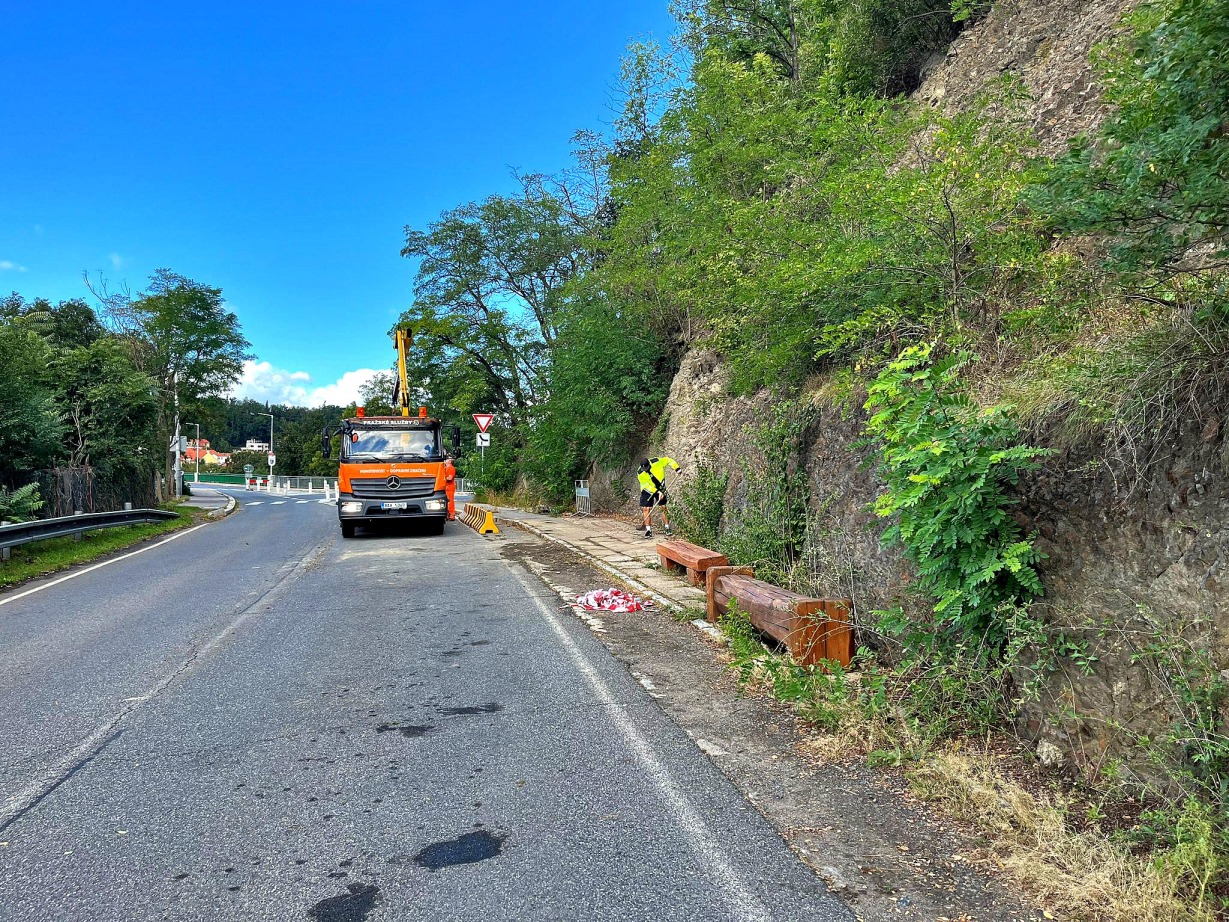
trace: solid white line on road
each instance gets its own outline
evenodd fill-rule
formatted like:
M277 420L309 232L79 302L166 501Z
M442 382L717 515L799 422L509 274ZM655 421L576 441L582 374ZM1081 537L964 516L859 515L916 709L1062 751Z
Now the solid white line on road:
M128 554L110 559L74 572L49 582L11 596L0 598L0 607L32 594L52 587L85 574L146 552L161 546L195 531L210 523L205 523L173 534L164 540L148 545Z
M285 504L285 501L274 501L270 504L273 505L280 505Z
M707 827L701 816L658 757L652 747L596 669L568 634L554 611L542 601L522 573L512 568L513 575L526 591L565 648L568 654L606 708L628 747L657 787L669 812L686 835L700 865L714 876L734 917L739 920L766 922L772 917L753 891L749 889L737 872L724 858L721 844Z

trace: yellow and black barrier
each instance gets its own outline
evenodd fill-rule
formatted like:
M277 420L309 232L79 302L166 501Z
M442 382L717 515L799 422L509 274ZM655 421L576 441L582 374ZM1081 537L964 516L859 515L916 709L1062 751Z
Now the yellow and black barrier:
M470 502L465 504L458 516L458 520L482 535L491 534L496 535L501 534L495 520L495 509L488 505Z

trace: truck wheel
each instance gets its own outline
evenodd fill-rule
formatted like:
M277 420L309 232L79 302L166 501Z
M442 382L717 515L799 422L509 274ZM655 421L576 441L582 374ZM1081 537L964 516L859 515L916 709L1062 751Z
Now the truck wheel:
M432 522L428 527L428 535L438 536L444 534L446 521L442 518Z
M343 522L341 524L342 536L346 539L353 538L355 535L356 525L352 522Z

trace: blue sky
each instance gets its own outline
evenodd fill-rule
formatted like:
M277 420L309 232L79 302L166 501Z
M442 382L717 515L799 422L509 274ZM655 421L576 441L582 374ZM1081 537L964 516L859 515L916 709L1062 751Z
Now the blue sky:
M444 209L513 188L510 171L552 171L565 167L575 129L603 130L615 116L619 59L629 40L671 34L666 0L624 0L618 3L475 2L109 3L44 1L5 3L0 58L0 291L56 300L87 295L82 272L137 290L161 266L223 289L258 357L241 388L247 396L304 403L346 398L368 369L387 368L393 356L386 330L410 301L414 265L399 255L406 224L423 227Z

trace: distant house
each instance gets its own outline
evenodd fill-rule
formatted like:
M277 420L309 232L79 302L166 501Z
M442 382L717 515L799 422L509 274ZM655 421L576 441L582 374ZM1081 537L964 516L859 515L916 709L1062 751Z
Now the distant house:
M221 466L227 464L230 458L230 453L218 452L211 450L209 440L201 439L199 444L194 440L189 440L187 449L183 455L185 462L195 464L198 460L202 465Z
M254 439L248 439L242 450L246 451L263 452L268 452L270 447L268 442L261 441Z

